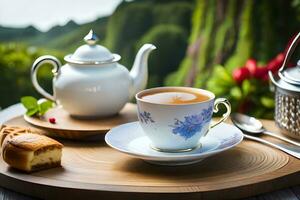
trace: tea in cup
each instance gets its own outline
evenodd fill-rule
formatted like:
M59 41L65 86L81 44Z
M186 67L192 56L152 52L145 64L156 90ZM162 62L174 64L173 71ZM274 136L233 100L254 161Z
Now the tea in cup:
M136 94L136 97L138 109L138 116L141 127L151 142L151 147L156 150L166 152L179 152L190 151L201 146L200 139L206 135L210 129L227 119L231 111L231 106L227 99L221 98L215 99L215 95L209 91L201 89L188 87L159 87L150 89L144 90ZM218 122L211 124L212 114L219 111L217 106L221 104L225 105L227 111Z

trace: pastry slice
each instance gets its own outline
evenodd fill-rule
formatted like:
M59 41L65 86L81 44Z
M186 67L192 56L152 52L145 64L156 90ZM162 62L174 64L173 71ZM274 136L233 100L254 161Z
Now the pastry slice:
M0 133L0 144L2 147L2 144L7 135L11 134L10 137L13 137L24 133L28 133L32 131L29 128L17 127L2 125Z
M3 160L7 163L12 167L28 172L30 172L60 166L61 164L62 149L63 145L55 140L50 138L43 135L36 134L32 133L24 133L11 133L6 136L3 142L2 147L2 154Z

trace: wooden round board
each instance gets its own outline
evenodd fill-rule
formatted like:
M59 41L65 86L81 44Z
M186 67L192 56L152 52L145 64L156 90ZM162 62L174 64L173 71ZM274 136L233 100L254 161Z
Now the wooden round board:
M62 167L29 174L25 174L10 168L0 159L0 185L16 191L42 198L53 199L174 199L228 199L246 197L300 183L300 161L277 150L255 142L245 140L235 148L206 159L200 163L188 166L172 167L167 167L152 165L140 160L128 156L108 147L103 141L97 142L80 142L62 141L65 146L63 150ZM265 121L266 128L274 127L273 122Z
M24 115L24 119L29 123L40 129L45 131L52 136L73 139L80 139L86 137L92 136L105 133L115 126L129 122L137 121L136 105L128 102L118 115L113 116L109 117L92 119L80 119L71 117L67 112L60 107L56 107L50 110L45 114L43 118L31 117ZM19 123L23 123L18 117L6 123L18 125ZM52 117L55 117L57 123L53 124L47 120Z

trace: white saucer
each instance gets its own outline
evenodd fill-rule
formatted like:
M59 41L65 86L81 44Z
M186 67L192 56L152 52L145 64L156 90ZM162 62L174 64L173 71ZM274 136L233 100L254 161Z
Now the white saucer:
M237 128L235 126L224 123L222 123L211 130L205 138L201 138L200 142L203 146L188 152L174 153L170 153L160 152L155 150L150 147L150 140L145 136L143 131L138 122L133 122L131 123L124 124L110 130L105 136L105 140L108 145L117 150L132 156L138 158L142 159L150 163L161 165L167 165L171 166L178 165L185 165L194 163L199 162L204 159L215 154L219 153L234 147L238 144L243 140L243 135L241 131Z

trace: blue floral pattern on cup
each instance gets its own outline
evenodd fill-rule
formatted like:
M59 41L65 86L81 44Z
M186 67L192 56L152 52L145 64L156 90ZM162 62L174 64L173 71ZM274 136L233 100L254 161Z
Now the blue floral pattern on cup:
M200 114L190 115L184 117L184 120L180 120L175 118L175 123L172 125L169 126L173 128L172 131L172 133L177 135L177 134L181 136L187 140L188 139L195 135L196 133L201 131L203 127L206 123L209 123L212 115L213 109L211 105L208 109L204 109Z
M145 124L149 123L153 123L156 122L152 119L151 114L150 112L142 111L144 112L139 112L139 116L140 120L142 123L147 123Z

